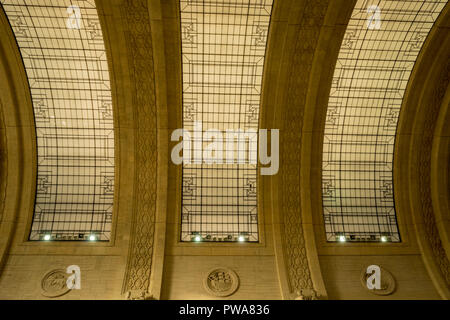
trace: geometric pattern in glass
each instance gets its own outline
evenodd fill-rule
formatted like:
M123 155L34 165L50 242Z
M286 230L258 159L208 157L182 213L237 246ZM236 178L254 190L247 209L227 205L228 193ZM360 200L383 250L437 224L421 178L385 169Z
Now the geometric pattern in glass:
M222 132L240 129L246 131L259 129L259 113L264 62L273 0L211 0L207 1L193 0L180 0L181 20L183 83L183 127L194 135L194 122L202 122L202 133L213 128ZM181 241L189 241L232 242L237 241L258 242L257 179L257 164L247 162L240 164L183 164ZM203 146L208 145L202 140ZM250 151L257 153L257 149Z
M332 84L327 113L323 154L323 211L327 241L351 241L370 242L374 241L401 242L396 217L393 188L393 157L396 132L400 110L406 87L418 55L427 36L447 1L443 0L432 0L399 1L388 0L376 1L358 0L352 15L339 54ZM377 5L381 11L379 30L377 29L375 11L368 13L368 7L372 5Z
M114 132L111 91L107 60L102 32L94 1L46 0L0 0L10 23L18 44L28 78L32 98L36 128L37 142L37 160L38 170L35 206L30 240L82 241L87 240L110 241L111 231L114 189ZM69 6L77 6L80 10L82 20L76 20L78 11Z

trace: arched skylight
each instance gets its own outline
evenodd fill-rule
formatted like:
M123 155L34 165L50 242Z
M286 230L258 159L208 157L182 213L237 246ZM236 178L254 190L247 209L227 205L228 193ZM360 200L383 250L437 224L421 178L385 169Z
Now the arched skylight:
M204 133L208 130L215 129L220 131L233 130L256 131L259 127L259 110L262 80L267 39L273 0L180 0L182 39L183 93L183 106L184 128L192 133ZM182 241L243 241L258 242L257 179L257 165L251 161L240 164L183 164L182 207ZM249 147L255 157L257 149ZM193 151L193 160L202 160L197 158ZM203 146L208 145L202 140Z
M419 0L409 1L387 0L359 0L352 14L340 51L334 75L327 114L323 155L323 202L325 226L328 241L371 241L400 242L400 237L397 224L394 202L393 181L393 158L395 138L400 109L407 84L420 50L435 21L446 4L447 0Z
M101 28L94 0L0 0L14 32L24 63L30 86L35 118L37 139L37 161L38 169L35 208L30 240L96 240L105 241L110 240L114 189L114 137L111 92L107 61Z

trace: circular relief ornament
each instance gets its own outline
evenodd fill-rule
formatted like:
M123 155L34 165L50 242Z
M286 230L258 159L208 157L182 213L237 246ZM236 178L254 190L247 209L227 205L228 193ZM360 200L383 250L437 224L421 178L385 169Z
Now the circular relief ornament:
M235 272L227 268L216 268L209 272L207 276L204 280L204 287L206 291L210 294L214 296L221 297L225 297L230 296L236 292L239 286L239 278Z
M67 281L69 276L64 270L59 269L53 270L47 273L43 278L41 282L41 291L43 296L51 298L54 298L62 296L68 293L70 290L67 285Z
M367 273L367 269L363 269L361 273L361 283L364 288L371 293L375 295L384 296L390 295L393 294L396 288L396 284L395 279L391 273L385 269L381 267L380 266L381 276L380 275L381 284L380 289L369 289L367 285L367 279L372 275Z

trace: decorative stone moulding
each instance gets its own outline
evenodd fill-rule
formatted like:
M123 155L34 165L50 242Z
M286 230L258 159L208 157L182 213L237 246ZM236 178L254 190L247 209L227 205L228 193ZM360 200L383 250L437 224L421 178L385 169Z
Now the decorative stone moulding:
M321 296L313 289L308 288L306 289L302 289L297 291L294 296L293 300L321 300Z
M364 288L369 292L372 294L380 296L386 296L390 295L394 293L396 288L396 282L394 276L387 270L381 267L380 266L381 276L381 289L369 289L367 285L367 279L371 275L367 273L367 267L362 270L360 280L361 278L361 283L363 287Z
M57 269L49 272L44 276L41 282L41 292L43 296L50 298L55 298L60 297L67 294L70 290L67 285L67 280L70 275L61 269Z
M204 288L210 295L218 297L227 297L232 295L238 290L239 286L239 278L236 273L232 270L227 268L215 268L208 273L204 280Z
M130 290L132 291L127 291L125 294L125 299L128 300L157 300L149 293L145 291L139 290Z

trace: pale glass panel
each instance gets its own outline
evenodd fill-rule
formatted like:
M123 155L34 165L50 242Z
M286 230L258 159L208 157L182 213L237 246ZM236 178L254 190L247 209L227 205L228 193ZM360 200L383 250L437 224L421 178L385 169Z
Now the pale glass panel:
M114 133L111 91L107 60L102 32L94 1L48 0L0 0L14 32L23 60L28 78L33 102L37 137L38 169L35 209L30 240L43 240L47 235L53 240L87 240L93 235L97 241L110 241L114 188ZM80 10L81 23L77 24L77 28L68 28L68 20L75 11L68 12L68 6L77 6Z
M184 128L194 133L194 122L201 120L204 132L210 129L224 130L259 130L259 108L267 39L273 0L180 0L182 39L183 101ZM251 242L258 242L257 179L257 164L242 164L216 165L184 164L183 169L182 230L181 241L192 241L195 236L200 236L203 241L237 241L240 236ZM250 152L257 153L256 148Z
M406 87L416 60L424 42L434 23L447 2L446 0L416 0L412 1L382 0L371 1L359 0L352 14L340 51L334 75L327 114L323 152L323 202L326 233L328 241L338 241L340 236L345 236L347 241L378 241L397 242L401 241L398 229L394 203L393 184L393 157L395 138L399 114ZM380 10L380 23L377 28L375 11L368 13L368 6L376 5ZM373 20L369 28L368 20Z

